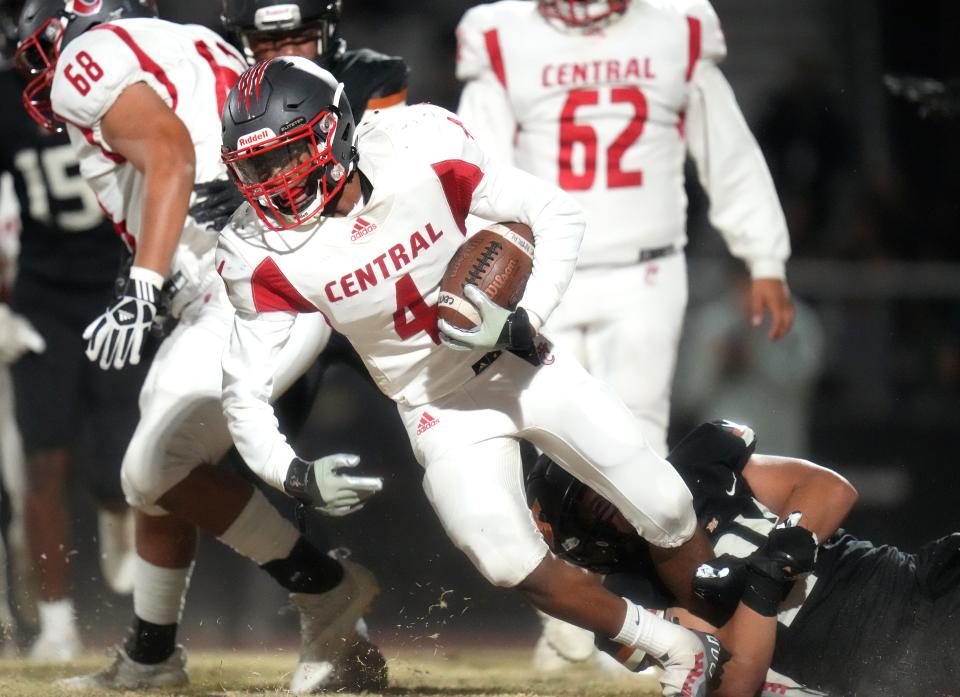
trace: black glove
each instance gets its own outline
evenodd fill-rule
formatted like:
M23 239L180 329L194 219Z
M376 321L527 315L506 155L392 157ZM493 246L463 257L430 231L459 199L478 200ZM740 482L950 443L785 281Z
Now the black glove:
M723 554L714 559L707 561L696 570L693 585L694 594L713 606L721 609L726 613L731 614L739 603L744 591L748 571L747 566L748 560L728 554Z
M224 228L234 213L247 200L230 179L215 179L195 185L196 202L189 209L190 216L199 224L209 229L220 231Z
M768 617L776 615L778 607L789 591L794 581L813 570L817 558L818 542L815 534L798 525L801 514L795 511L773 529L763 547L747 558L747 577L742 601L749 607L760 614Z
M91 362L97 362L102 370L121 369L128 364L135 365L139 364L145 339L156 317L162 278L154 272L133 266L122 292L112 306L86 327L82 337L87 343L85 354Z

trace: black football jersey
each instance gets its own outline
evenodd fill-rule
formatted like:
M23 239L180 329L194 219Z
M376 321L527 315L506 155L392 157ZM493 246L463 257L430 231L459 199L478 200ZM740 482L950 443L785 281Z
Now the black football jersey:
M78 162L66 134L47 134L36 125L21 106L23 83L16 71L0 69L0 94L8 106L0 112L0 170L11 173L21 212L22 227L18 263L19 274L66 285L77 284L99 285L112 283L119 271L125 250L110 222L106 220L93 192L80 175Z
M403 93L407 90L408 67L402 58L382 54L366 48L349 50L335 56L331 60L317 59L321 66L328 70L339 80L344 83L345 92L353 111L355 121L359 123L370 100L389 97Z
M894 547L861 540L841 529L822 545L812 574L797 582L780 609L773 669L811 688L828 692L833 697L864 695L880 697L908 694L921 684L933 690L960 683L960 664L951 651L941 652L927 640L935 619L944 642L936 646L957 646L960 638L960 534L928 544L920 554L907 554ZM778 517L757 500L741 473L756 444L740 435L738 429L705 423L689 434L668 456L692 492L697 517L718 554L748 555L762 544ZM650 592L649 581L637 586ZM955 607L955 617L943 619Z

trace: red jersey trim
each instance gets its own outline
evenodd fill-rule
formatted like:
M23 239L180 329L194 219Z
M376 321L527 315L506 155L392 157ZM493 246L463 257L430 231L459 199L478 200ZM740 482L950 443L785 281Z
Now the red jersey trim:
M483 176L482 170L474 164L461 160L446 160L431 165L437 176L442 187L450 209L461 233L466 234L465 220L469 212L474 192Z
M205 42L198 39L195 43L195 47L198 53L206 62L210 68L215 78L215 87L218 113L222 113L224 104L226 100L230 90L236 83L239 78L239 73L226 66L221 65L216 62L210 49Z
M117 164L122 164L127 161L124 157L116 153L107 150L104 145L96 141L93 130L72 121L56 113L55 118L75 127L79 130L90 145L97 147L105 158Z
M257 312L265 312L278 311L302 313L311 313L319 310L299 293L285 276L272 258L266 257L255 269L251 278L251 287L254 305Z
M135 255L137 248L137 243L135 238L129 231L126 226L125 221L115 221L96 193L95 198L104 215L112 224L116 233L131 253Z
M686 16L689 32L689 46L688 65L685 79L689 82L692 76L696 63L700 59L702 38L702 28L701 21L694 17Z
M129 47L138 60L142 69L151 74L165 87L171 99L171 109L176 110L178 102L178 96L176 88L167 76L164 70L143 51L126 30L120 27L109 24L102 24L95 27L90 31L104 30L111 31Z
M492 29L484 32L484 39L490 62L491 67L499 82L506 88L507 84L501 48L498 36L498 30Z

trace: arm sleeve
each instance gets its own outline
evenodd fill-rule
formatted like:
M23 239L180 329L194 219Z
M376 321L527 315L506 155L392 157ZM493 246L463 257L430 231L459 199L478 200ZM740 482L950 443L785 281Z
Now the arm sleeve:
M531 227L534 235L534 249L533 268L520 305L533 315L537 328L546 322L559 303L573 275L586 223L582 209L570 196L558 188L514 167L487 161L483 177L474 193L470 213L489 220L521 222Z
M295 314L286 312L257 312L254 308L250 286L251 268L235 251L230 241L222 236L217 251L216 263L227 289L230 300L236 311L233 329L222 359L223 377L222 394L223 410L231 436L240 454L251 469L267 483L282 491L287 470L295 454L281 431L270 400L273 390L274 365L292 330Z
M517 124L509 96L503 83L492 67L486 37L494 27L495 21L493 7L481 5L467 11L456 29L457 49L456 76L464 85L457 112L471 133L489 155L502 162L513 164L513 145Z
M688 150L696 165L699 180L710 199L709 218L712 225L719 230L732 254L745 262L754 278L785 278L785 262L790 254L790 243L786 223L772 179L759 147L748 127L731 88L717 65L727 54L717 16L707 2L697 2L690 8L692 17L701 24L702 52L692 74L686 120Z

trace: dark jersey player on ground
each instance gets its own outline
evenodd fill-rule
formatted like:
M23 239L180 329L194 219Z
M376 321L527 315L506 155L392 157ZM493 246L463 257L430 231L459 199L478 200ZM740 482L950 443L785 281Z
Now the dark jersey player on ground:
M101 554L106 580L117 590L129 592L132 582L131 538L126 534L125 515L127 508L120 488L119 467L137 418L137 399L148 362L122 371L103 372L84 357L81 336L89 320L113 300L115 282L126 251L79 172L78 163L65 133L49 134L42 131L20 106L25 83L13 69L0 70L0 93L8 107L0 112L0 171L12 174L21 220L19 270L11 298L12 309L27 319L43 338L47 349L41 353L26 352L12 367L16 417L23 440L27 462L24 522L30 556L36 572L40 633L30 652L33 657L51 660L72 659L80 647L67 580L70 518L65 493L69 469L75 462L82 435L96 438L96 457L90 456L85 478L100 510ZM11 56L16 45L16 20L23 2L3 3L4 42Z
M956 653L960 635L960 532L929 543L912 555L888 545L876 545L839 530L825 537L812 572L794 584L777 609L776 642L770 666L800 684L795 686L767 684L763 694L891 697L904 695L945 696L959 694L960 666ZM753 433L726 421L700 425L667 456L690 487L698 517L720 557L698 582L706 595L728 610L740 596L750 563L736 561L766 549L777 518L795 510L803 510L802 524L825 531L838 526L857 498L854 489L836 473L803 460L754 454ZM543 458L528 475L528 491L541 525L547 525L553 536L551 547L567 560L608 574L605 582L624 592L631 588L646 607L668 607L672 600L649 570L642 541L617 531L619 514L604 500ZM737 671L735 657L725 668L724 688ZM563 543L576 535L576 544Z

